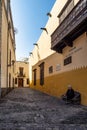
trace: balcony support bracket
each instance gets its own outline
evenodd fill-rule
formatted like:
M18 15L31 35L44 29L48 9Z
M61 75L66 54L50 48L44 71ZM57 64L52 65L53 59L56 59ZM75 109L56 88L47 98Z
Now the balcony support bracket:
M73 47L73 43L72 40L68 39L64 39L66 40L63 40L63 42L66 46Z

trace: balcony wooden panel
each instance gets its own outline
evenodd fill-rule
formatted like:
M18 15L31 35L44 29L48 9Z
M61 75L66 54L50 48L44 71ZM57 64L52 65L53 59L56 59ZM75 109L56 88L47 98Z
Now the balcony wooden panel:
M66 45L70 45L69 44L64 44L66 43L67 40L68 42L69 43L69 41L71 46L73 40L84 32L87 31L87 0L80 0L77 4L72 10L66 17L58 27L53 33L51 36L51 48L54 50L62 52L61 49L63 49Z

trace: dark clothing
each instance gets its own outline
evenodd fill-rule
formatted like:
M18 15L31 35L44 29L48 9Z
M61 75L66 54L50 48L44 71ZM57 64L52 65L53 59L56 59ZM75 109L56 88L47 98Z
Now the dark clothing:
M66 93L67 99L68 100L70 100L75 96L74 91L73 89L68 89Z

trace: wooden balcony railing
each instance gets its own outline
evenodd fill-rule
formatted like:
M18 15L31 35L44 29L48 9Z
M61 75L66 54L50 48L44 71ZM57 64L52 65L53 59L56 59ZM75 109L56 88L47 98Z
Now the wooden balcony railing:
M62 52L62 50L66 45L70 45L70 46L72 45L72 41L82 33L85 31L87 31L87 0L80 0L77 4L72 10L66 17L62 22L53 33L51 36L51 49L55 50L56 51Z

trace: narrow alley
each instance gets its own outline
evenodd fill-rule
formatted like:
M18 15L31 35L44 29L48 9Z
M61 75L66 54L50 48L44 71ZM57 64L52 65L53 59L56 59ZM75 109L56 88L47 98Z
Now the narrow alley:
M0 101L0 130L87 130L87 107L79 105L69 105L71 104L66 105L64 102L59 99L45 94L35 90L33 90L29 88L17 88L15 89L3 98Z

